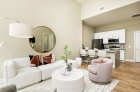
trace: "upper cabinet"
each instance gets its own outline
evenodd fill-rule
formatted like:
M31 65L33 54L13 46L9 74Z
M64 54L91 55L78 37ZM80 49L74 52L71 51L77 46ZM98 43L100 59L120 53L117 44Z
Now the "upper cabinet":
M114 32L112 31L108 31L108 38L113 38L114 36Z
M108 31L108 38L112 38L117 39L119 38L118 34L118 30L114 30L116 31Z
M100 33L95 33L95 39L103 39L103 35L102 32Z
M103 42L104 44L108 44L108 32L102 32L103 36Z
M99 33L95 33L94 39L99 39Z
M117 30L105 32L95 33L95 37L94 35L95 39L103 39L103 43L106 44L108 44L108 39L111 38L115 39L119 39L119 41L120 45L121 43L125 43L125 29L120 29L122 30Z
M125 43L125 29L122 29L118 31L119 33L119 43Z
M120 31L116 30L112 32L114 33L114 38L117 39L119 38L119 32Z

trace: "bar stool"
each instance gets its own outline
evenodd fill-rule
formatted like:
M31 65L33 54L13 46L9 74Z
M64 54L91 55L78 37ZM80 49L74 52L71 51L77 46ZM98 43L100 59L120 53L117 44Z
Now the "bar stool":
M88 54L91 59L90 60L91 63L91 60L95 58L96 57L95 50L88 50Z
M87 51L86 53L85 49L80 49L80 56L83 57L83 59L82 57L83 61L87 62L86 61L85 59L84 61L84 57L88 56Z

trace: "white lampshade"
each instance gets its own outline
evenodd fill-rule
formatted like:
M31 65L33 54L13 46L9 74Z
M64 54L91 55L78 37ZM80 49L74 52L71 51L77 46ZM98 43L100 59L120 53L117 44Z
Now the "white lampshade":
M9 25L9 36L19 38L32 38L33 36L33 27L29 25L21 23L12 23L10 24Z

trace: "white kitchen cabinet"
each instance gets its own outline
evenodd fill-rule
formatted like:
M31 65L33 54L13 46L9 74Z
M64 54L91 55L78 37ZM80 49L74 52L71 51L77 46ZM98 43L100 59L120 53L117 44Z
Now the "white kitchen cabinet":
M125 43L125 29L121 29L123 30L119 30L119 35L118 33L119 37L119 43Z
M109 31L108 33L108 37L111 38L118 39L119 37L119 33L118 35L119 31L117 30L113 31Z
M103 32L100 32L99 35L99 39L103 39Z
M114 36L114 35L113 31L108 31L108 38L113 38Z
M103 42L104 44L108 44L108 32L102 32L103 36Z
M94 39L99 39L99 33L95 33Z
M124 50L120 50L120 58L121 62L125 62L125 51Z
M119 37L119 32L120 31L117 30L113 31L113 37L116 39L120 38Z
M95 39L103 39L103 35L102 32L100 33L95 33Z

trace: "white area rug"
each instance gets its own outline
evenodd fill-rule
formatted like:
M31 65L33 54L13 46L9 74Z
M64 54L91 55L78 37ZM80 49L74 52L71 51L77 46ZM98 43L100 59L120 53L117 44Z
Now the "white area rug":
M79 69L84 72L84 81L85 87L83 92L111 92L119 82L120 81L116 79L112 79L111 83L106 85L102 85L96 84L90 81L88 75L88 71L83 69ZM17 91L20 92L26 92L28 90L35 89L39 89L50 90L52 86L51 83L51 79L48 79L48 80L40 82L40 83L35 84L23 89ZM0 80L0 87L4 86L3 81L4 80Z
M119 80L115 79L112 79L112 82L109 84L105 85L101 85L93 83L89 80L88 75L88 71L83 69L79 69L82 70L84 73L84 78L85 88L83 92L110 92L114 89L117 84L118 84ZM51 83L51 79L48 79L48 80L41 82L37 84L35 84L29 87L25 88L21 90L18 90L18 92L25 92L26 90L37 89L41 89L50 90L52 86Z

